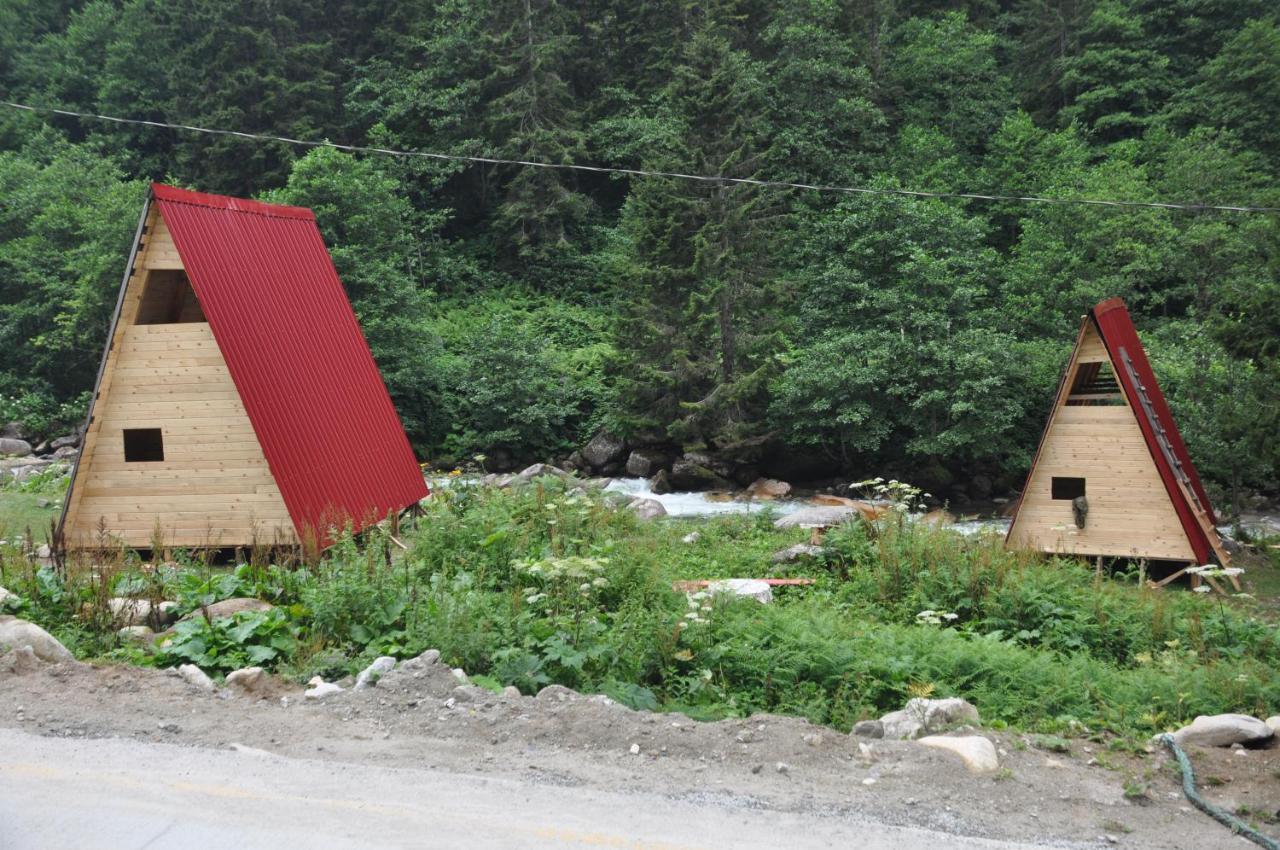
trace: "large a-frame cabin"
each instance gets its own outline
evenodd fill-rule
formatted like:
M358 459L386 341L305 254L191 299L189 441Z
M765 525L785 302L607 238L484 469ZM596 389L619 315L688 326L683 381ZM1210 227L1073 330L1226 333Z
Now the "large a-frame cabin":
M158 542L177 547L234 547L261 544L325 544L332 528L361 528L426 497L426 484L310 210L192 192L155 184L144 205L95 388L83 442L56 538L65 549L83 549L108 543L147 548Z
M1083 319L1073 353L1066 369L1006 540L1009 546L1029 547L1048 553L1172 561L1201 565L1216 560L1225 566L1228 560L1216 530L1213 510L1121 298L1099 302Z

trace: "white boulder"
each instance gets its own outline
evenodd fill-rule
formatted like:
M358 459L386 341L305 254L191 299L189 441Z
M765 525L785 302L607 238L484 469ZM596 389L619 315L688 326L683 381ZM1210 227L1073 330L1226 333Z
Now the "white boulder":
M942 731L951 726L962 723L980 725L980 719L977 709L964 699L956 698L936 699L914 698L907 702L904 709L886 714L880 719L884 738L904 740Z
M217 689L214 683L198 666L191 664L183 664L177 668L178 675L187 683L198 690L211 693Z
M627 509L635 513L640 519L647 520L666 516L667 512L662 503L654 499L643 498L637 499L628 505Z
M36 657L44 661L53 663L74 660L73 654L55 638L39 626L22 619L10 616L0 616L0 647L8 646L15 648L30 646Z
M727 594L739 597L754 599L763 604L771 603L773 599L772 587L764 580L735 578L711 582L706 589L713 594Z
M995 748L991 741L981 736L928 736L919 739L918 743L927 746L952 752L960 756L969 771L978 774L994 772L999 768L998 756Z
M263 694L271 680L260 666L253 666L229 672L224 680L226 685L236 689L247 695L254 696Z
M1210 715L1197 716L1192 723L1174 732L1173 737L1180 746L1196 745L1206 747L1228 747L1236 743L1244 744L1265 740L1275 735L1276 731L1267 723L1251 716L1235 714Z
M311 687L304 692L304 697L311 699L321 699L331 695L342 693L344 689L335 683L326 683L320 676L316 676L307 682Z
M381 677L396 667L396 659L389 656L383 656L376 659L358 675L355 690L363 690L375 686Z

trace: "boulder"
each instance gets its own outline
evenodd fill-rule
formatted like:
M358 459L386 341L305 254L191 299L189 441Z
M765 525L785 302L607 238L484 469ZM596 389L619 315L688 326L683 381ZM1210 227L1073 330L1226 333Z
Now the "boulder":
M75 458L79 453L79 448L75 446L64 446L53 451L52 456L55 460L67 460Z
M119 629L116 636L123 642L128 643L147 644L155 640L155 633L151 628L145 625L130 625Z
M1272 729L1274 733L1280 735L1280 715L1275 715L1268 718L1264 721L1268 727Z
M37 657L43 661L54 663L74 660L73 654L54 637L37 625L13 616L0 616L0 647L20 648L28 645Z
M732 483L707 467L688 459L681 459L674 462L668 477L671 487L675 490L698 491L732 489Z
M0 439L9 439L28 440L32 435L23 423L16 421L12 421L0 426Z
M773 563L789 563L821 556L825 551L822 547L804 543L799 543L773 553L772 558Z
M539 701L556 702L563 702L576 700L579 695L572 690L562 685L556 684L552 684L546 686L539 690L536 696Z
M657 471L649 481L649 487L652 492L659 495L671 493L673 489L668 472L664 468Z
M74 448L79 445L80 439L78 435L73 434L56 438L49 443L49 448L54 451L64 448Z
M425 651L416 657L415 661L423 665L431 665L435 664L439 661L441 654L439 650L432 648Z
M589 466L580 450L575 450L565 459L562 465L563 468L570 471L583 471L589 469Z
M178 675L191 686L201 691L211 693L216 690L215 684L200 668L193 664L183 664L177 668Z
M784 497L790 494L792 489L790 484L781 480L766 478L758 478L746 488L745 493L752 499L769 500Z
M322 699L329 696L341 693L345 690L335 683L327 683L319 676L315 676L306 683L312 687L304 691L304 697L310 699Z
M956 519L951 513L944 509L939 508L928 512L919 518L919 522L937 527L944 527L955 523Z
M39 670L42 666L42 662L38 659L30 646L24 646L0 654L0 671L17 675L25 674Z
M625 441L610 434L602 429L588 443L581 451L585 461L594 467L602 467L622 460L625 454L627 446Z
M113 623L119 626L128 626L147 623L152 612L152 606L149 600L123 597L114 597L107 600L107 607L111 614Z
M258 696L265 695L270 683L270 678L260 666L254 666L236 670L227 674L224 681L226 685L250 696Z
M907 702L904 709L884 715L881 719L885 738L904 740L942 731L951 726L962 723L977 725L981 722L976 707L961 698L934 699L914 698Z
M6 455L22 457L28 456L32 454L32 445L25 440L6 437L0 437L0 455Z
M996 749L990 740L981 736L927 736L919 739L918 743L927 746L952 752L960 756L969 772L979 774L990 773L1000 769Z
M692 531L681 538L682 542L686 544L696 544L701 538L700 532L696 531Z
M707 590L713 594L728 594L739 597L754 599L763 604L767 604L773 601L772 587L767 582L757 579L738 579L717 580L708 585Z
M177 620L179 610L179 606L177 602L169 600L163 600L153 607L153 614L159 624L166 625L171 624Z
M550 476L561 478L569 477L569 473L549 464L542 463L538 463L527 467L515 476L518 481L527 482L539 477Z
M864 720L854 724L850 734L858 737L877 738L883 738L885 733L884 726L882 722L878 720Z
M858 513L855 508L848 506L816 506L818 507L805 508L782 517L775 521L774 525L778 528L788 528L792 527L807 528L819 527L823 528L837 525L849 521Z
M634 512L641 520L649 520L661 517L666 516L667 512L662 503L655 499L641 498L643 499L637 499L628 505L626 509Z
M641 448L631 452L626 462L625 470L628 475L638 477L647 478L666 468L671 459L668 455L656 450Z
M3 587L0 587L0 607L3 607L9 599L18 600L21 598L16 594L12 593Z
M376 659L358 675L355 690L363 690L375 686L382 676L394 669L396 665L396 659L389 656L381 656Z
M1251 716L1235 714L1222 714L1210 716L1202 715L1196 717L1192 723L1174 732L1173 737L1180 746L1196 745L1206 747L1228 747L1235 743L1246 744L1267 740L1275 735L1276 731L1265 722Z
M262 611L271 610L274 606L267 602L259 599L240 597L242 598L232 598L213 603L203 608L198 608L184 616L181 620L188 620L193 618L207 615L210 620L234 615L243 611Z

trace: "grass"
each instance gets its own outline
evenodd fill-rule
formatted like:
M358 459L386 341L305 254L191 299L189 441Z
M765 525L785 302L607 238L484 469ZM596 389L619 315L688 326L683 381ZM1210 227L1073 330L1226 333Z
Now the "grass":
M1199 713L1274 713L1280 706L1280 645L1275 627L1254 615L1260 603L1237 599L1224 607L1191 593L1142 589L1131 575L1102 580L1076 562L1005 551L998 540L976 540L894 520L845 526L828 535L826 557L798 565L774 565L772 552L808 537L805 530L777 530L769 515L645 523L596 494L567 491L549 478L515 492L463 486L438 493L414 527L400 530L409 552L391 546L383 532L340 540L317 565L248 564L224 571L187 560L147 571L127 552L99 561L97 571L71 570L66 579L34 568L16 547L0 547L0 582L23 598L12 608L46 626L79 655L166 666L192 660L216 674L251 661L300 679L349 674L380 653L406 657L436 646L447 661L494 685L513 684L529 693L551 682L607 694L634 707L679 710L701 719L762 711L799 715L838 728L901 706L910 695L963 696L978 705L985 724L1071 737L1104 732L1137 738L1186 722ZM104 612L106 598L125 591L178 601L184 612L231 595L271 600L279 611L211 624L195 619L162 650L147 652L121 644ZM816 579L810 586L777 588L774 605L675 592L673 580L729 577L804 576ZM701 533L694 544L682 540L694 527ZM1060 737L1036 739L1054 749Z

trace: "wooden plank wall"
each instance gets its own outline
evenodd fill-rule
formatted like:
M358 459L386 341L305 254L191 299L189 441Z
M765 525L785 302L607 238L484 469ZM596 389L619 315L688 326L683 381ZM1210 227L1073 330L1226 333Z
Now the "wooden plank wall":
M158 522L166 546L229 546L294 541L297 535L208 323L133 325L150 268L174 269L174 245L153 211L158 228L149 220L147 245L139 251L138 267L127 285L120 320L108 360L68 511L65 540L71 548L98 545L100 523L112 536L131 546L150 547ZM165 458L163 462L125 462L123 447L124 428L161 428Z
M1194 555L1141 432L1133 410L1128 406L1068 406L1060 402L1052 417L1040 457L1030 479L1009 538L1010 544L1067 554L1182 560L1194 560ZM1056 476L1085 478L1089 509L1085 530L1075 527L1070 500L1051 499L1051 479ZM1082 339L1068 379L1068 387L1080 362L1110 360L1097 332L1090 326Z

